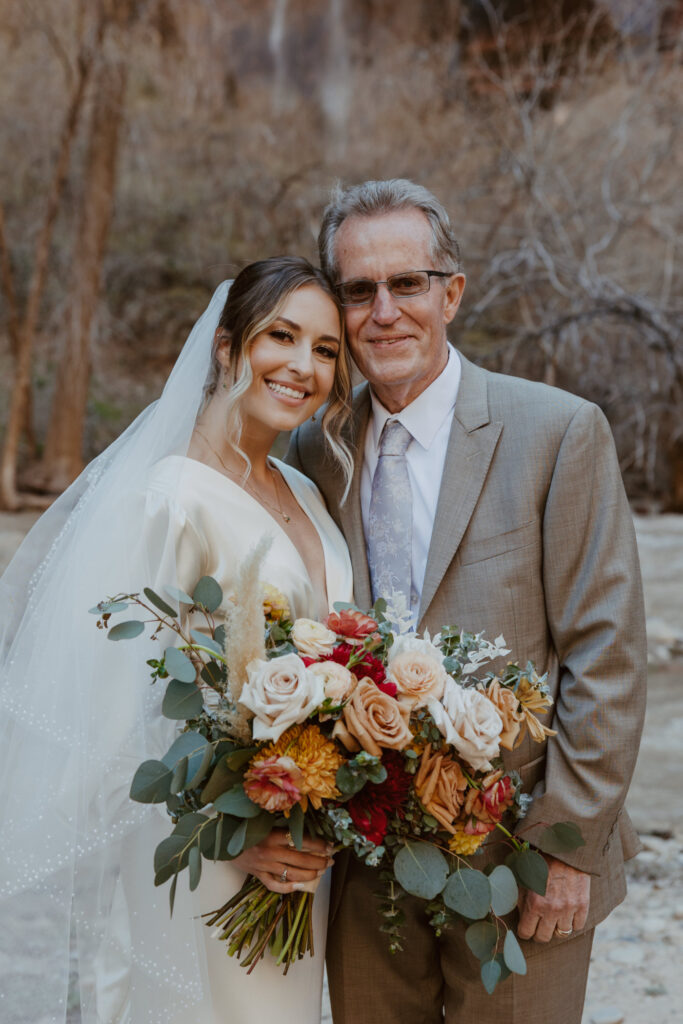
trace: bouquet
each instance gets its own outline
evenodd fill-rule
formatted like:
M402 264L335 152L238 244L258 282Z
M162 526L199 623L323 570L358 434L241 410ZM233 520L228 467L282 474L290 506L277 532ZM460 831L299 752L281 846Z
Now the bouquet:
M162 759L141 763L131 784L132 800L166 804L174 828L154 853L155 886L170 881L171 913L179 875L187 867L191 891L200 884L203 859L232 859L279 827L288 828L291 842L300 850L306 833L326 839L381 870L380 910L391 951L401 949L401 898L404 890L424 899L430 923L439 932L459 916L469 922L465 939L481 962L482 981L489 992L510 972L526 973L522 950L504 918L516 905L519 883L543 894L547 876L546 860L510 830L529 805L518 775L503 768L500 748L513 749L527 731L539 742L552 732L536 718L552 705L545 683L532 666L510 663L498 674L485 667L510 653L502 641L445 627L434 638L407 631L405 610L379 601L368 615L348 604L339 604L325 622L291 617L285 596L258 580L259 551L245 562L238 585L239 605L224 601L220 586L211 576L200 579L191 595L172 586L165 589L178 608L150 589L105 600L91 610L112 641L131 639L150 629L152 637L175 639L149 665L153 682L165 681L162 714L181 723L182 730ZM299 958L313 951L312 892L274 893L249 875L239 892L207 917L218 939L251 971L268 950L285 971ZM484 873L466 860L496 830L511 847L507 860ZM551 854L583 844L579 831L567 821L545 829L535 845ZM136 606L146 617L111 624L112 615Z

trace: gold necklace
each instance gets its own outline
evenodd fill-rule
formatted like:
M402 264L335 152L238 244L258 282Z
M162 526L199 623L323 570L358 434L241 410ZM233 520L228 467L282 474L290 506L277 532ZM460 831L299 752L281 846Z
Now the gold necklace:
M259 502L265 504L273 511L277 512L286 523L290 523L291 517L283 511L282 507L277 479L277 475L271 464L266 462L272 478L277 502L277 507L270 502L250 484L247 479L242 486L253 494ZM204 433L196 426L195 431L202 438L213 453L227 474L233 477L238 477L237 473L226 465L218 451L214 447Z

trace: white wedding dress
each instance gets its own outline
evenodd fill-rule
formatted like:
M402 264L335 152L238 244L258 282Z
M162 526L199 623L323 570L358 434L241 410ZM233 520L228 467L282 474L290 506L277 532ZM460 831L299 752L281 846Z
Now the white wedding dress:
M242 884L246 875L230 863L204 861L199 890L190 895L186 873L180 876L173 918L169 918L167 885L157 891L156 912L140 921L135 909L143 895L147 905L152 884L153 831L157 842L170 832L164 805L148 809L155 826L133 834L121 845L121 870L115 890L111 929L96 972L98 1020L112 1024L149 1024L156 1020L152 988L173 986L174 957L182 957L184 949L198 957L204 996L199 1006L196 994L178 985L178 1014L164 1018L164 1024L255 1024L276 1020L280 1024L318 1024L320 1017L327 914L329 898L329 872L323 879L314 900L314 956L301 959L284 975L267 954L250 975L197 917L222 905ZM265 534L273 538L261 569L261 580L277 587L288 599L293 617L318 617L319 602L302 557L276 519L246 491L215 469L189 458L170 455L157 464L146 490L144 534L148 565L157 567L150 584L163 593L165 583L191 591L200 577L211 574L219 582L226 598L234 595L234 580L241 561ZM327 592L330 602L351 600L352 582L350 561L346 545L313 484L293 468L276 463L292 493L317 530L324 553ZM159 717L157 754L160 758L173 740L175 724ZM193 996L188 1007L183 1009L183 995Z

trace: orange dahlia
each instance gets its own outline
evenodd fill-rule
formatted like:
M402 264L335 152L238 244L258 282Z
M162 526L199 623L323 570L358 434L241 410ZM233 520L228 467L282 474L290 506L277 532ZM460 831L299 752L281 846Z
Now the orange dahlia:
M344 760L334 743L324 735L317 725L298 724L285 731L278 740L259 751L259 758L279 757L284 756L293 759L302 776L297 782L302 796L300 804L306 812L309 799L314 808L319 809L323 799L333 798L340 795L336 785L336 772Z

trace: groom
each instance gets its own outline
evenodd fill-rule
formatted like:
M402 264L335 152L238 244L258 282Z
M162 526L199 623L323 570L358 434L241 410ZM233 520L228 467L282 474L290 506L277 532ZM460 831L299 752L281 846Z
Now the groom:
M555 705L551 724L558 734L541 746L527 739L505 759L508 769L518 769L534 801L519 833L533 841L541 825L570 819L580 826L586 845L557 859L548 856L549 878L545 897L524 890L515 926L527 958L527 976L512 975L487 996L460 924L435 936L419 900L405 896L404 953L389 955L376 909L377 874L348 856L339 857L335 873L328 944L328 971L335 1024L436 1024L441 1021L483 1024L580 1024L594 927L625 896L624 861L638 851L638 840L622 806L636 759L645 701L645 647L641 588L633 528L608 425L597 407L564 391L479 369L448 345L446 331L460 304L465 284L456 241L445 210L429 191L406 180L367 182L338 194L326 209L319 239L322 266L339 286L351 354L367 382L356 393L349 440L356 457L349 499L341 504L343 482L326 453L319 425L308 422L293 435L289 458L319 485L350 546L358 606L369 607L385 573L404 579L415 626L433 632L448 623L495 637L502 632L515 660L531 659L548 678Z

